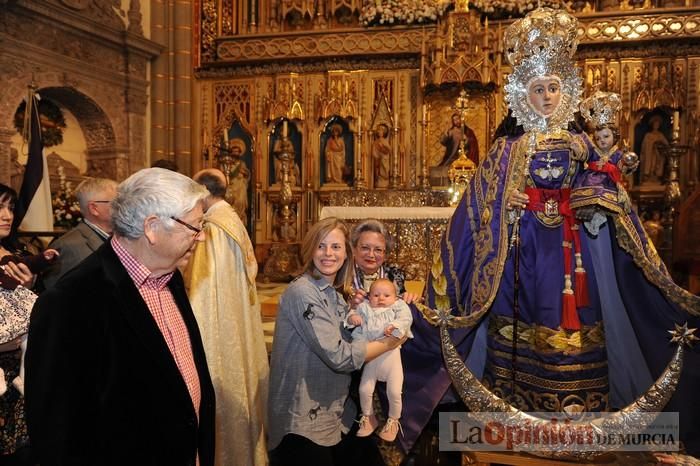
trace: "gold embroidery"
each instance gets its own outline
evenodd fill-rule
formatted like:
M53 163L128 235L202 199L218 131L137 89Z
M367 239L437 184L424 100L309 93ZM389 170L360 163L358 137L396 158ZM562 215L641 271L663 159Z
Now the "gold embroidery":
M481 221L482 225L486 225L490 222L491 218L491 212L490 208L486 207L483 212L481 217Z
M665 296L691 315L700 316L700 297L693 295L673 282L653 247L649 248L650 242L645 237L646 248L629 215L618 215L614 216L618 243L621 248L631 255L636 265L641 268L647 280L660 289ZM647 251L646 255L641 251Z
M516 383L524 383L536 387L548 390L561 391L572 391L608 388L608 376L589 379L582 379L570 381L560 381L548 379L519 371L516 370ZM496 377L508 380L512 378L512 370L494 365L490 365L487 370L491 371Z
M539 411L560 412L564 411L564 408L573 405L582 405L584 411L607 411L608 403L608 394L604 392L587 390L585 394L574 394L542 393L524 389L516 383L515 386L515 393L511 393L511 384L510 380L497 379L494 384L488 378L484 378L483 383L495 394L508 402L515 407L524 411Z
M605 340L602 321L593 326L583 326L580 331L567 331L560 328L556 329L535 325L531 325L518 321L518 342L528 348L538 352L547 353L554 353L579 354L604 347ZM513 319L505 316L493 316L489 323L489 333L501 344L508 345L512 342L513 334Z
M567 364L559 365L549 364L530 358L518 354L517 359L518 363L522 363L533 366L540 367L546 370L564 372L590 370L607 367L607 361L593 363L577 364ZM494 356L509 359L513 356L509 353L489 348L488 352Z

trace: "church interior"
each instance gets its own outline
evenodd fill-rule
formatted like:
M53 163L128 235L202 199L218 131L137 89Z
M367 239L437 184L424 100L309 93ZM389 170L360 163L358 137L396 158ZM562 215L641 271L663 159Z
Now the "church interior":
M259 282L289 281L298 266L298 245L309 226L323 216L336 215L354 221L371 215L385 219L398 243L392 260L406 268L409 280L422 281L458 193L461 171L468 177L473 165L457 166L449 178L450 148L440 144L458 114L468 131L467 158L477 163L484 157L507 113L502 86L510 68L503 56L503 28L535 4L524 2L377 1L271 1L196 0L192 2L164 2L140 0L2 0L3 50L2 121L0 125L0 181L19 187L27 154L20 135L22 103L30 83L42 97L41 112L53 196L68 195L84 176L102 176L119 180L159 159L173 160L185 175L206 167L220 167L230 175L228 198L246 223L261 270ZM578 58L587 96L597 89L621 94L620 140L641 157L640 169L623 181L661 256L680 282L696 292L700 286L700 242L696 241L700 128L698 93L698 6L691 0L620 1L601 0L564 3L580 19ZM673 147L671 158L661 154L651 140ZM57 229L70 227L70 220L57 219ZM559 6L558 2L545 0L541 6Z
M40 112L53 198L71 201L72 190L84 177L99 176L119 181L161 159L173 162L186 176L208 167L220 168L228 177L227 199L240 215L252 240L259 266L258 287L269 340L279 294L300 269L299 248L307 229L320 219L336 215L352 225L369 216L384 221L396 243L390 260L405 269L409 288L421 294L435 251L462 190L498 135L510 124L502 86L511 69L504 57L504 28L536 6L563 7L579 18L577 61L584 81L584 98L599 89L620 94L622 106L619 116L620 142L639 156L640 168L622 180L647 232L677 283L694 293L700 293L700 21L699 0L453 0L0 0L0 70L0 182L20 188L27 155L21 132L27 86L33 86L41 97ZM55 215L55 236L74 226L77 218ZM450 139L455 128L466 135L462 144Z

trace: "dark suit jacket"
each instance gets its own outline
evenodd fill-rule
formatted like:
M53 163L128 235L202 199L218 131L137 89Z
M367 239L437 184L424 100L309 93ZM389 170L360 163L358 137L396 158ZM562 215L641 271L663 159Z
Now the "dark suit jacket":
M66 233L51 243L49 247L59 250L60 255L54 264L42 274L43 286L47 288L54 286L57 280L67 272L75 267L87 257L104 244L104 239L94 230L84 222L80 222L77 226Z
M164 339L140 294L110 244L106 243L37 299L31 316L26 364L26 410L31 445L41 465L130 466L194 466L197 450L202 466L214 465L214 393L197 324L188 301L180 273L176 272L168 285L181 312L189 333L194 359L199 376L202 396L198 422L188 390Z

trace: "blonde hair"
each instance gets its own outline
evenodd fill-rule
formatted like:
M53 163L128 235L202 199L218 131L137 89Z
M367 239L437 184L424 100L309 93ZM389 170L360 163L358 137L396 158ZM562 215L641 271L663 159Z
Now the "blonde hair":
M346 252L346 257L345 261L337 273L333 284L334 288L346 297L349 297L352 293L352 281L353 277L352 258L352 249L349 239L349 231L347 225L340 219L333 217L329 217L318 222L309 229L304 238L301 248L301 252L304 271L316 278L321 278L313 261L315 252L318 248L322 240L335 229L340 230L344 236L344 244Z
M371 293L375 286L375 285L379 285L386 284L390 285L394 291L394 295L398 298L399 291L395 283L387 278L379 278L373 282L370 286L369 291Z

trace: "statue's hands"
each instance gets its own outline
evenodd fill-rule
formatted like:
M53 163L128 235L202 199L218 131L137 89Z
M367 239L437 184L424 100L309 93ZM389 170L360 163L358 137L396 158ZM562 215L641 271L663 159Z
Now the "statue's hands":
M525 208L529 200L529 196L515 189L508 194L506 205L507 209L512 209Z
M577 219L583 222L587 222L592 220L594 215L599 209L595 206L592 205L588 206L584 206L576 209L575 215L576 219Z

